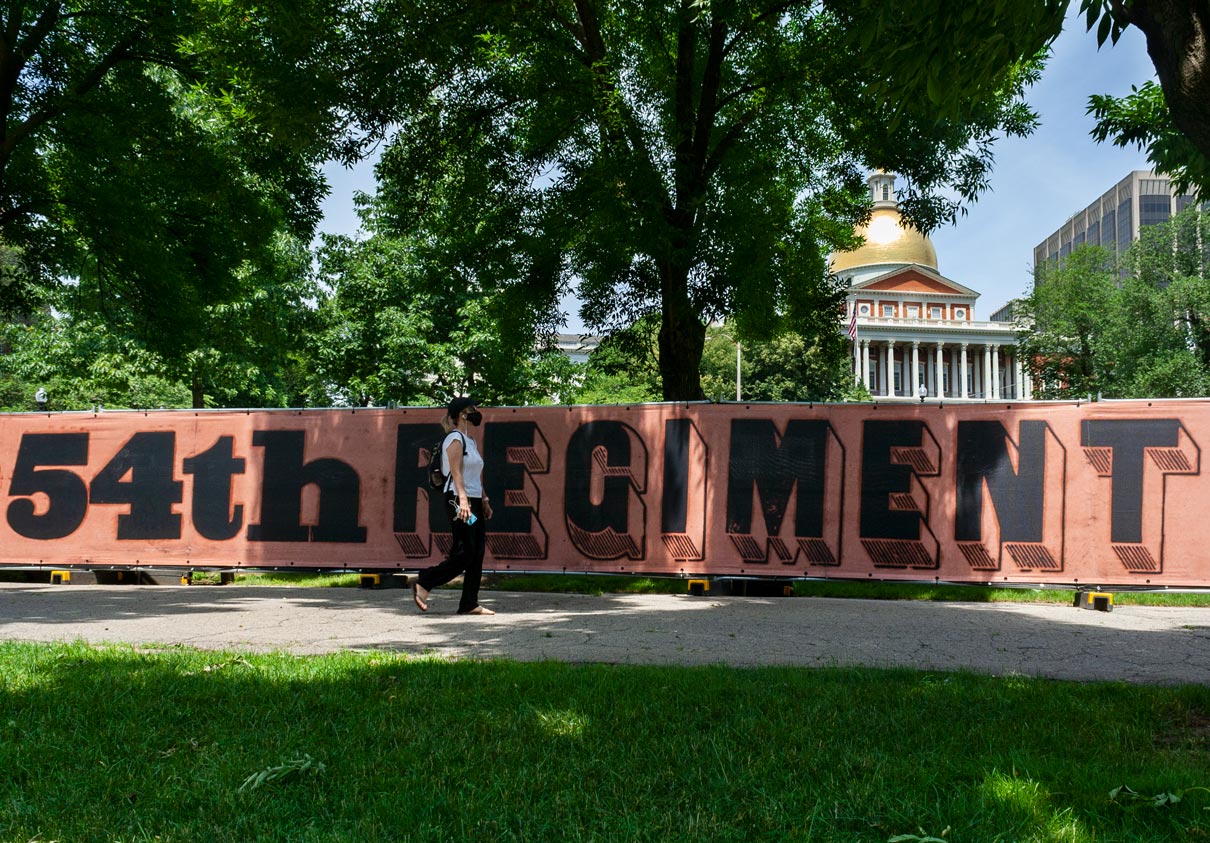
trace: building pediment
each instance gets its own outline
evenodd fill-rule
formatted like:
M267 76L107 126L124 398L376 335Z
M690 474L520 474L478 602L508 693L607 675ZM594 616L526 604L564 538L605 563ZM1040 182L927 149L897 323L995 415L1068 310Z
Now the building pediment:
M978 293L923 266L915 264L901 267L852 285L849 289L850 294L865 292L906 293L917 293L939 295L951 295L969 297L978 297Z

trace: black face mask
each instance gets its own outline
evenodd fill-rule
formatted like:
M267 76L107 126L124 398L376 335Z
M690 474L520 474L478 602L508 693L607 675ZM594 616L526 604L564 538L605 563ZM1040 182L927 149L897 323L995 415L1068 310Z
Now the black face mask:
M473 426L479 426L482 421L482 413L476 410L477 411L468 412L466 418Z

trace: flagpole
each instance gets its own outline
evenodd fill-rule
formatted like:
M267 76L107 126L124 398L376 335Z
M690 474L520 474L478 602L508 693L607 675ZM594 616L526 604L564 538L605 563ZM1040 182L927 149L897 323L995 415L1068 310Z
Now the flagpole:
M857 304L854 299L853 306L853 310L847 332L853 344L854 369L856 382L860 383L864 383L864 378L861 371L862 363L858 341L857 308Z

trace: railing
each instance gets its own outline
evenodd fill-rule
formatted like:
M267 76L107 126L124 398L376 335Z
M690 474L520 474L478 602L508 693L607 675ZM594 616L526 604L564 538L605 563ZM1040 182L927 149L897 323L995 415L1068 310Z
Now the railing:
M949 330L956 329L970 331L1002 331L1012 333L1015 337L1016 329L1011 323L984 321L941 320L929 319L867 316L859 316L857 323L859 330L861 326L878 327L903 327L944 329Z

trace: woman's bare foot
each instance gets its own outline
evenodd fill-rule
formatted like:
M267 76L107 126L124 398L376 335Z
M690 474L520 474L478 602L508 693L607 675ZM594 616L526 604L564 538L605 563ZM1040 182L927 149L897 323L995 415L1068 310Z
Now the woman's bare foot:
M423 612L427 612L429 608L426 601L429 596L430 592L422 587L417 583L413 583L413 589L414 601L417 607Z
M476 606L475 608L462 614L475 615L492 615L497 614L493 611L482 606Z

